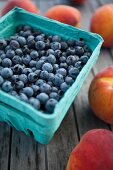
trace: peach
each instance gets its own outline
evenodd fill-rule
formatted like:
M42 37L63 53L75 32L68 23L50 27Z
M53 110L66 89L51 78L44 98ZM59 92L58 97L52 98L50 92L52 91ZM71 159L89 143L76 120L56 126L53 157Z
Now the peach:
M86 1L87 0L72 0L72 2L79 5L83 5Z
M51 19L53 19L66 24L78 27L80 26L80 20L81 16L79 10L73 7L68 6L64 5L57 5L53 7L48 10L45 14L45 16Z
M2 15L3 16L4 15L16 6L24 9L30 12L34 13L39 14L39 11L35 5L29 0L8 0L5 5L3 9L2 10L1 16Z
M113 47L113 4L107 4L109 5L104 5L96 10L96 11L93 15L91 21L90 29L92 32L100 34L103 37L104 41L103 46L106 47Z
M96 75L92 82L91 83L89 90L89 102L92 109L96 116L100 118L102 120L108 123L113 124L113 67L111 66L106 68Z
M113 132L103 129L93 129L95 130L91 130L84 135L81 140L79 144L75 147L70 156L66 170L113 170Z

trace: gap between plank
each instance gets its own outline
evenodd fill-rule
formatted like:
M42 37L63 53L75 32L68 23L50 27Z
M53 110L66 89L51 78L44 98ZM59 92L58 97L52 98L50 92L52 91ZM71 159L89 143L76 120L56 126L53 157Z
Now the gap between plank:
M74 115L75 123L77 133L78 141L80 141L80 137L78 125L77 119L76 112L74 104L72 104L73 111Z
M10 134L9 145L9 149L8 162L8 170L10 170L11 159L11 155L12 145L12 127L10 127Z

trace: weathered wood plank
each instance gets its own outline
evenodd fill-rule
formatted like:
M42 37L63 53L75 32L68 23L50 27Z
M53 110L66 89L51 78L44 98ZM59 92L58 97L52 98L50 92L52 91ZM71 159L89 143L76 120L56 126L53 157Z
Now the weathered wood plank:
M11 157L10 170L28 170L37 170L37 169L41 170L41 169L45 170L45 150L44 146L38 145L39 144L35 142L33 138L29 137L22 133L15 130L13 130L12 138L11 153Z
M73 112L73 108L71 107L65 118L62 123L59 129L55 135L52 141L47 146L47 156L48 166L48 170L62 170L66 169L66 166L69 155L71 151L75 146L78 142L77 132L75 124L74 116Z
M10 148L10 127L4 123L0 123L0 170L7 170L8 168L9 163L10 159L10 152L9 154Z

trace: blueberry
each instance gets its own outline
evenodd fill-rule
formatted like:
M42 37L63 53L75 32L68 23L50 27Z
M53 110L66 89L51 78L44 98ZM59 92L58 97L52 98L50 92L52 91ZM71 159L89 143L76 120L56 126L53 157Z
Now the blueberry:
M91 55L91 53L89 52L85 52L84 55L90 57Z
M45 55L46 51L44 50L40 50L42 51L38 51L40 57Z
M59 65L58 64L54 64L53 67L54 72L57 72L55 71L59 69Z
M49 73L53 71L53 66L49 63L44 63L42 67L42 70L45 71L49 72Z
M26 46L26 41L25 37L19 36L17 39L17 40L19 43L22 48L25 44Z
M25 85L28 81L28 79L26 74L23 74L19 75L20 82L21 80Z
M46 53L47 55L52 54L54 55L55 53L53 49L48 49Z
M74 66L76 67L74 68L81 69L82 68L81 61L77 61Z
M20 100L21 100L25 102L28 102L28 98L26 94L22 93L21 92L19 96Z
M36 68L39 70L43 69L42 68L43 63L44 65L44 60L39 60L36 64Z
M51 92L51 86L49 84L45 83L40 86L40 91L48 94Z
M2 85L2 90L6 92L10 92L12 90L12 86L10 81L5 81Z
M61 91L66 92L70 86L65 82L61 84L60 87Z
M85 52L90 52L90 48L86 45L85 44L83 48Z
M5 49L5 53L6 52L11 49L10 45L7 45Z
M64 68L60 68L56 71L57 74L61 74L64 78L66 76L67 72Z
M53 73L49 73L48 80L48 81L53 82L54 82L54 74Z
M14 83L18 81L19 81L19 76L17 75L12 75L11 79L12 83Z
M41 35L37 35L39 36L36 36L35 40L38 41L44 41L44 37Z
M6 58L2 60L2 66L5 67L11 67L12 65L12 61L8 58Z
M38 78L37 74L33 73L29 73L28 76L28 78L29 82L33 82L31 83L36 82L37 78Z
M23 54L30 54L30 50L28 46L26 45L21 49L23 50Z
M11 78L12 74L13 76L13 71L9 68L3 68L1 71L1 76L4 78Z
M72 47L73 46L75 45L75 40L67 40L67 44Z
M58 88L53 86L51 89L51 92L55 92L58 93Z
M26 30L28 31L23 32L22 36L24 36L26 38L31 35L31 31L30 30Z
M6 56L7 58L12 59L15 55L15 51L10 49L8 51L7 49Z
M31 31L31 27L27 25L25 25L22 30L27 31Z
M16 91L13 90L8 93L11 94L11 95L16 97L18 95Z
M16 64L21 64L22 62L22 58L20 56L16 55L12 58L13 63Z
M23 89L24 85L23 81L18 81L16 82L15 83L15 88L18 89Z
M16 64L13 68L13 72L16 74L21 74L23 70L23 66L19 64Z
M41 71L41 70L37 70L33 72L36 74L39 78Z
M48 41L46 42L45 43L45 48L46 50L50 48L50 42Z
M45 62L47 61L47 57L45 56L43 56L39 59L42 60Z
M16 29L17 34L18 33L22 30L23 30L23 26L18 26Z
M61 44L61 48L62 50L66 50L68 48L68 44L66 42L62 41Z
M80 62L81 60L82 64L86 64L89 58L87 58L89 57L84 55L80 57Z
M32 70L33 72L37 70L36 67L32 67Z
M52 38L52 41L55 42L60 42L61 40L61 39L58 35L54 35Z
M31 86L34 92L35 97L37 94L38 92L39 94L39 86L33 84L32 86Z
M55 107L57 103L57 100L53 99L49 99L47 102L45 107L47 112L52 113L53 113Z
M0 86L3 84L4 80L2 76L0 76Z
M3 50L7 45L7 40L6 42L3 38L3 40L0 40L0 50Z
M73 78L68 76L65 78L65 82L69 85L72 85L74 82Z
M60 83L61 85L64 81L63 76L60 74L55 74L54 78L54 82L55 86L60 86Z
M78 58L80 57L71 55L67 57L66 61L68 65L73 65L80 59Z
M22 73L28 75L28 74L33 72L31 68L24 68L22 71Z
M42 85L47 81L40 79L38 79L35 84L36 85L40 87Z
M61 48L61 44L58 42L55 42L51 43L51 48L54 50L60 50Z
M4 67L0 66L0 73L1 75L1 71L3 68Z
M85 44L83 40L77 40L75 44L77 45L75 46L78 46L83 47Z
M57 92L51 92L49 96L51 96L49 97L54 99L59 100L59 96Z
M29 102L34 108L39 110L40 108L40 101L33 97L32 96L29 100Z
M50 81L48 81L47 84L49 84L52 88L53 84L51 81Z
M30 87L25 87L24 89L23 87L23 92L26 96L27 94L27 97L32 97L34 92L33 93L33 89Z
M40 78L44 80L48 80L49 74L47 71L41 71L40 76Z
M31 60L29 64L29 65L31 68L36 67L36 63L38 63L34 60Z
M35 45L35 46L37 50L41 50L45 49L45 43L42 41L37 41Z
M21 49L16 49L15 51L16 55L20 56L21 58L23 55L23 53Z
M68 56L69 55L75 55L75 48L71 47L69 47L66 52Z
M75 49L75 54L79 56L82 56L84 54L84 50L83 47L77 46Z
M31 36L28 36L27 41L29 41L34 40L35 37L33 35L29 35Z
M33 39L28 39L27 42L28 47L31 48L35 48L35 40Z
M0 57L2 60L6 58L6 54L2 54Z
M30 63L31 59L30 55L26 54L28 55L25 55L22 59L23 63L26 65L28 65Z
M60 68L64 68L67 69L68 67L67 63L60 63Z
M45 105L47 101L49 98L49 96L45 93L41 93L35 97L39 100L42 105Z
M20 47L19 43L15 40L11 40L10 43L10 45L11 49L15 50L19 48Z
M78 75L79 73L79 69L75 68L75 67L71 68L69 70L69 76L75 79Z
M39 53L35 50L33 50L30 54L31 58L35 60L36 59L39 57Z
M56 50L55 49L54 54L56 58L60 58L62 54L61 50Z
M62 55L59 59L60 63L65 63L66 62L66 58L63 56Z
M52 64L55 64L56 62L56 57L54 55L50 54L47 58L47 61Z
M0 50L0 57L3 53L4 55L4 50Z

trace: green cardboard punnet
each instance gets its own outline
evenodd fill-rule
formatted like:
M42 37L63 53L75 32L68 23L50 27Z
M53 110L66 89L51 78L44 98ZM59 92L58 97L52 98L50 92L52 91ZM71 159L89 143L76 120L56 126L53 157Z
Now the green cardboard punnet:
M92 51L92 54L89 60L85 66L84 66L73 85L70 87L56 106L53 114L47 114L37 110L28 104L23 102L8 94L0 90L0 121L6 122L10 125L16 128L17 130L25 132L28 136L29 135L31 131L33 135L35 140L43 144L47 144L52 138L54 134L60 125L69 108L79 91L83 83L91 69L96 62L98 58L103 40L99 35L88 32L85 31L53 20L48 19L44 17L30 13L20 8L16 7L0 19L0 38L7 38L14 34L17 26L20 25L29 25L36 29L39 29L45 32L46 34L59 35L64 39L76 39L83 38Z

